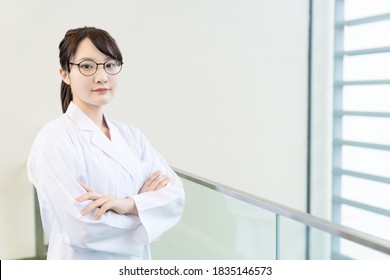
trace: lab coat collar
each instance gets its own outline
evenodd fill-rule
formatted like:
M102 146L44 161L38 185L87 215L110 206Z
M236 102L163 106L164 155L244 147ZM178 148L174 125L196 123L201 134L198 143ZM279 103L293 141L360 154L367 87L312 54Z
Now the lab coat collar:
M123 140L119 130L109 119L104 113L104 117L109 128L110 131L111 141L97 126L78 106L71 102L65 114L78 126L81 131L90 135L90 142L109 156L118 162L133 176L134 171L130 162L129 153L126 159L125 154L121 148L123 149Z
M93 130L98 129L98 128L94 122L83 112L81 110L77 105L73 103L73 100L69 105L67 110L65 114L82 130L95 131Z

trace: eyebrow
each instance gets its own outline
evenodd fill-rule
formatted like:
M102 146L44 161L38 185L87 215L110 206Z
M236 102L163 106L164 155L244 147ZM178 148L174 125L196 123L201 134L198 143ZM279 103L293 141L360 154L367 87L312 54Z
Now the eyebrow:
M88 57L85 57L81 58L75 61L80 62L86 60L90 60L95 61L95 59ZM108 56L106 56L104 61L106 61L110 59L112 59L112 57Z

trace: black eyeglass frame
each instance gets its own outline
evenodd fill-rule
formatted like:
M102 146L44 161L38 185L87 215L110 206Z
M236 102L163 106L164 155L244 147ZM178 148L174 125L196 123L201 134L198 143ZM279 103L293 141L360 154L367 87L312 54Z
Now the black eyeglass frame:
M73 65L77 66L80 73L85 76L91 76L95 74L97 72L99 65L102 65L105 72L109 75L116 75L120 73L122 69L122 65L125 64L121 61L114 59L107 60L106 62L102 63L98 63L90 59L86 59L84 60L83 60L77 64L75 63L69 62L69 65ZM91 74L87 75L82 72L80 68L80 65L86 61L90 61L96 64L95 71ZM120 63L120 68L118 72L114 74L108 73L108 71L106 69L106 63L110 62L111 61L115 61Z

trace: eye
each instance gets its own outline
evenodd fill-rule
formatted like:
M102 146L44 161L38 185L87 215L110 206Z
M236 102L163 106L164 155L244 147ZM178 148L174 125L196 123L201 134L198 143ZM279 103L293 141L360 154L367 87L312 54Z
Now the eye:
M80 63L79 67L81 67L79 68L85 71L90 71L95 69L96 68L96 64L92 62L88 61L87 61Z
M120 65L119 61L115 60L109 60L111 61L107 61L105 64L106 69L112 69L119 66Z

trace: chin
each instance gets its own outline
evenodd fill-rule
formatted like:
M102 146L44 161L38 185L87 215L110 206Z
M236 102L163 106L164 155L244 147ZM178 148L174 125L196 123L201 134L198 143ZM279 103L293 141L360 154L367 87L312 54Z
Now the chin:
M98 98L98 101L97 99L95 103L97 106L101 106L109 104L112 101L113 97L111 96L100 96L102 97Z

